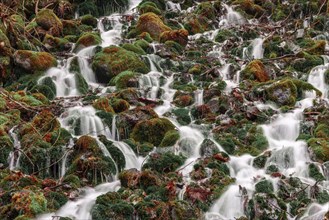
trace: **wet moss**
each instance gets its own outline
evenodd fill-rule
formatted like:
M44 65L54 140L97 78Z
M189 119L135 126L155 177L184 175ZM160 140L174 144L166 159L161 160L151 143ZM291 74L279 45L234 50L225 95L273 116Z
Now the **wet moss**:
M309 176L317 181L322 181L326 179L324 177L317 166L313 163L308 166Z
M107 83L111 79L120 73L124 71L128 70L136 72L147 73L149 70L145 63L134 53L126 50L122 48L114 46L109 47L105 48L100 52L95 55L93 61L92 65L93 69L96 73L97 80L100 82Z
M94 101L93 106L96 109L104 111L110 113L115 113L115 112L111 105L110 106L110 102L108 98L104 97L102 98L100 98Z
M280 106L288 105L289 106L294 106L296 101L297 95L297 87L291 80L287 79L285 80L279 81L274 83L269 87L266 89L266 93L267 99L274 102Z
M74 51L77 51L76 52L86 47L92 46L93 45L97 45L101 43L102 42L100 36L98 34L94 33L84 33L77 41L75 46Z
M159 146L164 138L167 132L175 129L175 127L168 119L162 118L153 118L155 119L145 120L141 121L135 125L132 132L131 137L135 140L142 143L147 142L148 142L156 146Z
M181 30L176 30L166 31L162 32L159 39L160 39L160 42L164 43L167 41L173 41L180 44L180 45L184 47L187 45L188 41L188 31L184 29L179 29Z
M175 170L183 164L186 158L184 156L180 155L176 155L170 152L164 152L166 153L159 154L157 153L151 154L149 158L143 166L143 170L149 169L161 173L167 173L175 171Z
M154 39L158 40L160 35L162 32L172 30L167 26L165 25L159 16L151 12L147 12L149 13L146 13L141 16L140 17L137 23L136 28L137 34L140 34L144 32L148 32L151 36Z
M167 132L166 133L164 137L159 146L159 147L163 147L174 146L176 142L177 142L180 137L180 135L178 131L174 130L171 130Z
M179 109L175 109L172 111L173 113L176 117L177 122L184 126L185 125L187 125L191 123L191 118L189 114L189 110L188 109L180 108Z
M269 76L267 71L263 63L259 60L254 60L250 62L242 72L241 70L241 77L244 79L256 80L259 82L265 82L269 80Z
M154 2L148 1L146 1L144 2L139 5L138 6L138 10L141 15L146 13L151 12L157 15L161 15L161 11Z
M319 138L312 138L308 140L307 144L312 153L311 155L313 156L316 161L320 162L324 162L329 160L329 141L325 140L327 139Z

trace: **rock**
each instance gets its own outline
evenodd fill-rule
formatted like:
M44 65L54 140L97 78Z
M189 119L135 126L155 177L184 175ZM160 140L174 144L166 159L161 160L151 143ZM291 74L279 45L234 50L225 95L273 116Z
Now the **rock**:
M36 16L36 23L45 30L49 32L51 35L56 36L60 36L62 33L63 29L63 25L61 21L52 10L48 9L41 9Z
M311 157L316 161L320 162L324 162L329 161L329 141L325 139L321 138L312 138L308 140L307 144L310 151Z
M290 106L294 106L296 101L297 95L297 88L294 83L291 80L288 79L275 82L270 86L266 89L266 93L267 99L274 102L278 105L281 106L286 105Z
M241 77L244 79L256 80L259 82L265 82L269 80L269 77L266 69L263 63L259 60L254 60L250 62L242 72L241 70Z
M86 47L87 47L100 44L102 41L99 35L98 35L94 33L85 33L78 39L75 46L74 51L77 52L82 49Z
M144 142L148 142L156 146L159 146L164 138L167 132L175 129L175 127L168 119L162 118L152 118L154 119L145 120L138 122L133 129L132 134L131 132L131 137L135 140L142 143Z
M130 87L134 87L137 88L139 84L138 79L138 75L135 73L131 71L125 71L120 73L111 80L110 84L115 85L118 90L125 89Z
M173 41L180 44L180 45L184 47L187 45L188 41L188 31L184 29L179 29L181 30L177 30L165 31L160 34L160 42L164 43L167 41Z
M191 118L189 114L189 110L184 108L178 108L180 109L175 109L171 112L175 115L177 122L184 126L185 125L187 125L191 123Z
M118 129L120 136L121 139L125 139L129 137L131 132L134 127L138 122L154 118L158 118L158 116L156 113L152 108L146 106L144 107L137 107L134 109L118 114L117 119L117 123Z
M165 147L174 146L178 140L179 140L180 136L179 132L175 130L171 130L167 132L166 132L164 137L159 146L160 147Z
M151 12L157 15L161 15L161 11L154 2L147 1L145 2L143 4L143 2L139 5L138 6L138 10L141 15L146 13Z
M104 97L98 99L93 102L93 106L95 109L102 110L109 113L113 113L115 112L111 105L110 106L110 102L108 98Z
M115 98L110 100L111 105L113 108L115 112L115 113L119 113L129 110L130 106L129 102L125 101L127 100L121 99L119 99Z
M255 185L255 191L258 193L267 193L267 194L275 192L274 191L274 189L272 183L268 180L263 180L259 182Z
M103 48L100 52L96 53L93 59L92 66L93 70L95 71L98 82L102 83L106 83L114 77L120 73L127 70L143 73L148 73L149 69L143 61L134 53L126 50L120 47L114 46Z
M14 54L14 63L28 72L30 73L34 73L47 70L49 68L57 66L57 60L50 54L46 52L37 52L26 50L17 50Z
M219 153L219 150L216 143L210 139L204 139L201 145L200 150L200 155L203 157L210 157L217 153Z
M175 171L178 167L182 166L186 158L185 157L180 155L176 155L170 152L164 152L166 153L158 154L160 153L155 153L151 154L149 158L143 166L143 170L149 169L160 173L167 173Z
M171 29L163 23L159 16L151 12L147 12L149 13L146 13L141 16L140 17L137 23L136 28L137 34L140 34L144 32L148 32L154 40L159 40L160 34L166 31L170 31Z
M94 28L98 27L97 26L97 22L98 23L96 18L90 14L87 14L81 17L81 22L82 24L92 26Z

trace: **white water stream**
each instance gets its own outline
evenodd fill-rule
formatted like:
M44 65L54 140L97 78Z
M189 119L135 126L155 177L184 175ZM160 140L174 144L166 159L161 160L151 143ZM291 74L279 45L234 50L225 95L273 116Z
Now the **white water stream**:
M272 152L272 156L267 161L266 166L273 164L277 165L282 174L297 176L310 183L314 183L314 180L308 177L308 164L310 160L305 142L296 140L299 134L300 123L303 118L303 110L311 105L315 95L311 93L307 93L305 98L296 104L296 109L290 112L280 114L268 124L261 126L269 143L269 148ZM230 156L229 167L231 176L236 178L236 182L230 186L214 204L205 216L208 220L234 219L244 215L244 203L240 190L240 186L247 190L247 195L251 198L255 190L255 185L261 176L268 179L274 184L276 180L266 174L264 169L257 169L252 166L254 157L247 155L240 156ZM138 157L128 145L123 142L119 141L115 117L113 119L111 128L104 125L100 118L95 115L96 111L92 106L79 106L70 109L64 115L61 121L62 125L73 133L78 136L86 134L96 137L101 134L112 140L115 146L123 152L126 160L126 169L135 168L140 169L144 158ZM144 97L154 100L161 99L164 103L154 109L161 117L172 108L172 103L175 90L170 87L174 79L173 75L165 77L154 64L152 55L148 55L151 65L151 72L140 77L139 81L140 89L145 91ZM66 216L75 220L86 219L91 219L90 211L97 197L105 193L118 190L120 186L119 180L109 183L105 183L93 188L83 188L79 198L74 201L70 201L57 212L39 216L39 220L53 219L52 216ZM177 152L181 152L188 157L181 172L186 183L191 181L189 174L193 170L193 166L200 156L200 145L206 137L199 127L191 126L181 126L174 122L180 134L180 139L175 147ZM58 89L57 96L66 96L79 95L74 86L75 81L73 75L67 71L70 58L63 67L55 68L48 71L47 75L53 78ZM98 26L103 42L102 47L120 43L122 27L118 14L114 14L106 18L111 21L113 29L106 31L100 21ZM328 64L313 68L307 81L323 92L323 98L328 98L328 86L324 82L323 77L324 71L328 69ZM93 47L79 51L84 58L78 60L83 76L89 84L96 83L94 76L87 60L93 54ZM230 64L224 64L220 71L222 79L227 83L227 93L239 85L239 71L230 76L229 70ZM302 219L312 220L321 219L329 207L329 204L321 205L313 204ZM242 16L226 5L227 14L222 22L225 26L234 25L241 25L247 22ZM262 39L258 38L251 43L253 47L252 57L260 60L263 56ZM195 106L204 104L203 95L203 89L195 91ZM73 130L72 121L79 121L81 129L77 133ZM177 4L168 1L167 8L171 10L180 10ZM131 2L129 13L140 1L135 0ZM101 148L106 156L111 156L109 152L100 144ZM182 199L184 195L184 188L180 193L179 198ZM219 59L222 51L216 51ZM218 145L219 151L225 151ZM282 159L288 157L288 162ZM62 176L65 171L62 166Z

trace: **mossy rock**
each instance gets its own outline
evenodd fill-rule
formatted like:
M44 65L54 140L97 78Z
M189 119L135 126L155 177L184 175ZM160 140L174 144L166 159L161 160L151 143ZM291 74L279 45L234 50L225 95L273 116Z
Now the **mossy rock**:
M71 49L71 45L69 41L68 40L64 38L60 38L52 36L53 35L46 34L46 36L44 38L43 43L49 50L57 52L60 51L69 51L67 50Z
M152 1L148 0L142 0L140 4L138 5L143 5L144 3L151 2L155 4L157 8L161 10L165 10L166 8L166 1L164 0L150 0Z
M26 216L35 216L35 215L43 213L47 211L47 201L44 195L40 192L34 192L30 190L22 190L15 192L12 196L12 201L15 205L15 209L20 212L26 214Z
M157 153L151 154L149 158L143 166L142 170L146 170L148 169L161 173L167 173L175 171L178 167L182 166L186 158L184 156L180 155L176 155L170 152L164 152L166 153L159 154Z
M196 10L193 12L200 16L203 16L211 20L214 20L217 16L217 11L212 2L200 2L202 3L198 4Z
M105 97L101 97L103 98L100 98L94 101L93 106L95 109L104 111L110 113L114 113L114 111L111 105L110 104L109 99Z
M229 39L233 37L235 37L235 35L233 31L232 30L224 29L223 30L219 30L219 31L215 37L215 41L220 43L224 42L224 41Z
M146 55L146 52L139 46L134 44L130 44L126 43L127 44L123 44L121 47L127 50L135 53L141 55Z
M111 99L110 102L111 106L112 106L115 113L119 113L129 110L130 106L129 102L128 102L125 100L124 99L120 99L114 98L115 99Z
M63 25L61 21L52 10L48 9L41 9L36 16L36 23L45 30L47 31L51 31L52 35L57 36L61 35L63 29Z
M167 132L175 129L175 127L168 119L162 118L153 118L155 119L144 120L136 124L132 132L131 137L135 140L141 143L146 142L148 142L156 146L159 146L164 138Z
M172 29L171 28L165 25L159 16L151 12L147 12L149 13L146 13L141 16L140 17L137 23L136 28L137 34L140 34L144 32L148 32L154 40L159 40L160 34L165 31L169 31Z
M189 34L193 35L198 33L202 33L210 29L210 27L208 19L206 17L198 15L192 15L185 18L184 27L189 33Z
M184 29L179 29L181 30L174 30L162 32L160 35L160 42L164 43L167 41L174 41L184 47L187 45L188 41L188 31Z
M115 85L118 90L124 89L132 87L138 87L138 75L135 73L131 71L125 71L118 74L118 75L113 78L112 79L110 83L111 85Z
M241 77L244 79L257 80L255 81L261 82L265 82L269 80L269 76L265 66L264 65L260 60L252 60L246 67L246 68L241 71Z
M101 44L102 41L99 35L95 33L85 33L80 37L76 43L74 50L76 52L86 47L92 46L95 45Z
M184 108L177 108L179 109L175 109L172 111L176 118L177 122L184 126L185 125L187 125L191 123L191 118L189 114L189 110Z
M310 138L307 143L310 151L311 151L311 158L312 156L314 160L320 162L325 162L329 160L329 141L325 139L321 138Z
M266 89L266 94L267 100L274 101L277 105L282 106L286 105L290 106L294 106L296 101L297 95L297 88L295 84L289 79L285 79L287 80L283 80L272 83L272 85L267 88Z
M317 138L321 138L325 139L329 141L329 125L327 124L319 124L316 128L314 132L314 136Z
M8 158L10 153L13 149L13 143L9 136L5 135L6 136L0 136L0 164L1 162L4 166L8 166ZM0 128L1 130L1 126L0 124Z
M12 54L12 48L9 40L6 34L0 29L0 42L2 45L0 47L0 54L3 56L8 56Z
M255 17L258 18L262 16L266 11L260 6L256 4L255 4L253 0L236 0L231 4L235 5L238 5L238 8L243 11L247 14L251 16L251 17Z
M17 50L14 55L14 60L16 65L27 71L31 73L39 72L40 71L44 71L52 67L58 66L57 65L57 61L55 57L54 57L50 54L46 52L37 52L26 50Z
M152 43L153 42L153 38L151 36L148 32L144 32L140 34L137 36L139 39L142 39L148 42L148 43Z
M317 167L314 163L310 163L312 164L309 164L308 168L309 174L310 177L317 181L322 181L327 179L322 175L322 174L318 166Z
M94 28L97 27L97 23L98 23L96 18L93 15L89 14L85 14L87 15L83 15L80 19L81 19L81 23L85 25L88 25L94 27Z
M97 80L102 83L106 83L121 72L128 70L136 72L145 73L149 72L149 68L146 65L140 58L139 56L132 52L116 46L112 46L105 48L94 56L92 66L93 70L95 71Z
M263 180L259 182L255 185L255 191L258 193L265 193L269 194L274 192L273 184L268 180Z
M147 1L139 5L138 6L138 10L141 15L146 13L151 12L157 15L161 15L161 11L154 2L148 1Z
M62 21L63 27L63 34L67 39L67 36L71 36L70 39L75 39L70 41L71 42L76 42L76 41L83 30L80 30L83 28L80 28L80 22L75 20L64 20Z
M175 130L171 130L167 132L166 133L164 137L159 146L160 147L165 147L174 146L178 140L179 140L180 136L179 132Z
M302 52L298 54L299 59L297 59L291 62L291 66L296 70L300 72L306 73L310 71L313 67L324 64L323 63L323 58L322 60L321 56L316 55L312 55L305 52Z

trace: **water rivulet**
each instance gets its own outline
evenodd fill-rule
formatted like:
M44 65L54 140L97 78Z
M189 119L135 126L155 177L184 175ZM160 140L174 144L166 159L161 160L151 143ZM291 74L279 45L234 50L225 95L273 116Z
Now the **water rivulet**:
M0 54L13 50L9 60L20 68L14 71L19 82L0 90L0 144L0 191L0 217L4 219L74 220L101 219L206 219L210 220L239 219L293 219L314 220L328 218L329 214L329 99L328 13L329 3L322 1L312 3L283 1L208 1L118 0L108 3L96 0L70 0L59 3L39 6L23 4L23 12L34 18L24 29L30 34L28 44L18 40L13 44L14 34L0 26ZM0 59L0 73L7 71ZM31 48L30 40L42 44ZM16 16L11 14L10 19L21 20Z

